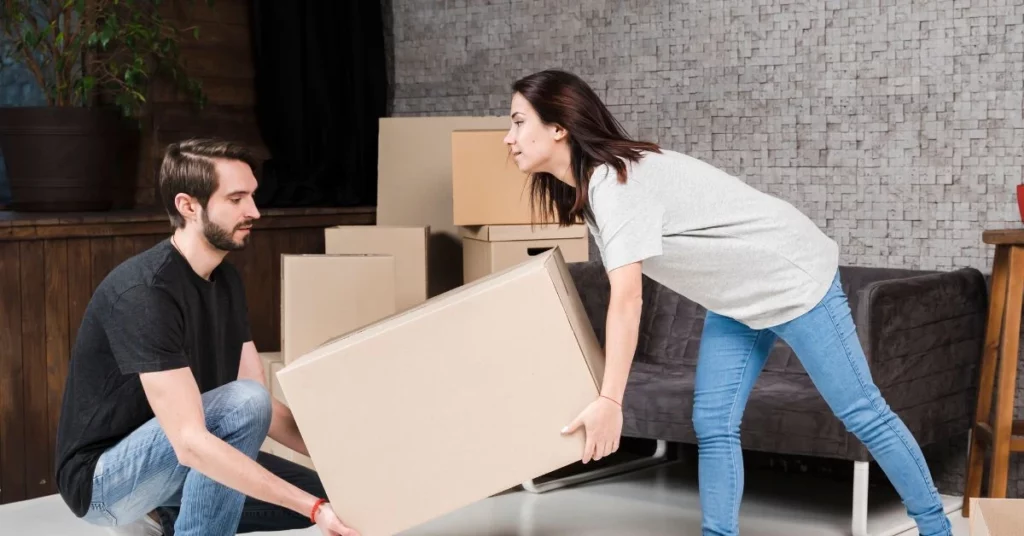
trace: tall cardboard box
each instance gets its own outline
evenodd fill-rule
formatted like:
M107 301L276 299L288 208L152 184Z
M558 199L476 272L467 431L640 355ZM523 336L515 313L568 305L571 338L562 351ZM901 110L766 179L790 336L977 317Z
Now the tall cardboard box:
M1024 536L1024 499L970 498L970 536Z
M395 313L395 258L388 255L344 255L286 254L281 256L281 354L283 362L287 364L330 339L357 329Z
M396 312L402 311L427 300L427 243L429 235L429 226L385 226L352 225L325 228L325 254L378 254L394 256L396 282L395 286Z
M583 430L566 437L559 431L597 397L604 370L604 357L563 258L556 248L511 269L491 275L431 299L421 305L324 344L281 370L277 377L302 432L328 496L341 519L365 536L392 535L582 459Z
M508 130L465 130L452 132L452 182L453 220L456 226L503 225L542 223L550 223L554 220L538 211L535 215L531 209L528 175L518 169L503 140Z
M589 260L589 243L586 225L575 225L568 227L559 227L553 224L535 226L527 225L489 226L461 227L459 232L463 240L463 272L466 283L505 269L527 260L531 257L558 247L566 262L583 262Z
M458 116L388 117L379 119L378 150L378 193L376 223L380 225L430 226L430 238L428 248L428 295L432 297L457 287L463 283L461 244L452 215L452 158L451 133L456 130L477 129L507 129L511 124L507 113L499 116Z

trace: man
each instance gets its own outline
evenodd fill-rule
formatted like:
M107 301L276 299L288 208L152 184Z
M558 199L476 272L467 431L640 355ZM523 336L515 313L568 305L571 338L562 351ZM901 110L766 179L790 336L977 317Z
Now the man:
M234 143L212 140L190 140L168 146L159 174L159 190L174 230L170 238L120 264L100 283L87 307L72 352L57 436L56 481L61 495L75 514L92 524L128 529L127 534L217 535L318 526L326 535L357 536L358 532L343 525L324 498L323 486L311 470L258 451L267 436L301 453L309 455L290 411L268 394L262 364L251 338L244 287L237 271L223 259L228 252L245 247L258 214L253 195L257 187L250 153Z

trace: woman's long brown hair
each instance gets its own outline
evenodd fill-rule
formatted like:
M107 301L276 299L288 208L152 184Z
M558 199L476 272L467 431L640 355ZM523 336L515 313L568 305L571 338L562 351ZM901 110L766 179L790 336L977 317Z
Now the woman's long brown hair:
M635 162L640 159L642 151L660 152L660 148L654 143L632 140L596 94L584 81L575 75L561 70L544 70L517 80L512 86L513 91L522 95L531 105L545 124L558 124L567 131L571 155L571 167L576 183L575 189L546 172L533 173L530 178L531 210L546 217L553 217L562 227L581 222L584 211L588 210L588 194L590 175L597 166L607 164L616 170L619 183L627 180L627 161Z

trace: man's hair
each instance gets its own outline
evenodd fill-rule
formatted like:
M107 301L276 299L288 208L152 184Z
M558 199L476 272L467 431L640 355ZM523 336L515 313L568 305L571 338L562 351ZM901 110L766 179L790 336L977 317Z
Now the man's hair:
M235 160L245 162L255 172L257 168L254 156L247 147L239 143L217 139L190 139L169 144L166 149L159 172L158 188L173 228L183 228L186 222L175 206L175 196L181 192L197 199L201 206L205 209L210 198L220 185L215 169L215 159Z

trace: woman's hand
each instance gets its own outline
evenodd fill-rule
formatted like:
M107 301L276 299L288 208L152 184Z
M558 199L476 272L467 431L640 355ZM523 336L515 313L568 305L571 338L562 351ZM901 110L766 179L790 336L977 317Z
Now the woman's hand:
M617 451L619 446L623 421L621 404L602 396L589 404L571 424L562 429L562 433L566 435L573 433L582 426L585 428L585 437L586 441L582 458L582 462L586 464L592 459L596 461Z

